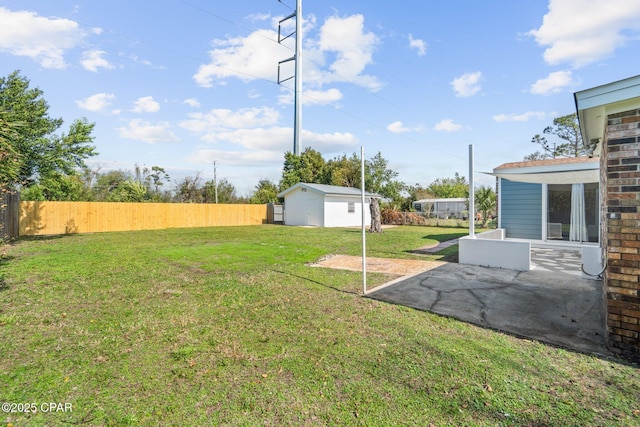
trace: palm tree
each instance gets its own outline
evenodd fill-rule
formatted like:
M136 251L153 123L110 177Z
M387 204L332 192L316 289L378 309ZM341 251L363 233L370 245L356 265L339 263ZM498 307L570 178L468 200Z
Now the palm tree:
M489 218L492 213L495 212L496 206L496 195L494 191L491 187L487 186L483 186L476 189L475 194L475 199L478 211L482 213L482 227L486 227Z

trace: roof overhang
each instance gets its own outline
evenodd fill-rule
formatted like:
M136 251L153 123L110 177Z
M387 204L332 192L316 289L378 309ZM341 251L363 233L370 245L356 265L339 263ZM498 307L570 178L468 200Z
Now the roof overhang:
M567 163L562 163L563 159L550 161L534 162L523 162L510 164L505 167L501 167L494 169L492 173L487 174L511 181L528 183L555 184L592 183L599 182L599 175L600 171L598 158L577 158L573 159L566 159Z
M567 171L555 172L529 173L517 173L495 172L489 174L497 177L511 181L529 183L552 184L594 183L599 182L599 169L594 169L590 170Z
M573 93L583 141L587 142L598 143L594 154L599 156L601 143L604 139L604 134L607 122L607 116L618 113L638 108L640 104L640 75L630 78Z

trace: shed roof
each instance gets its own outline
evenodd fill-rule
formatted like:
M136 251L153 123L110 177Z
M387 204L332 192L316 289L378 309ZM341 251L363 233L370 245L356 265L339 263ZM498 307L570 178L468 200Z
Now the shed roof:
M279 193L276 197L285 197L285 195L299 188L303 188L326 195L339 196L361 196L361 189L353 187L348 187L310 183L302 183L300 182ZM380 198L381 196L377 194L364 191L367 197Z
M421 199L414 202L415 203L444 203L451 202L449 203L458 202L466 202L469 200L466 198L432 198L430 199Z

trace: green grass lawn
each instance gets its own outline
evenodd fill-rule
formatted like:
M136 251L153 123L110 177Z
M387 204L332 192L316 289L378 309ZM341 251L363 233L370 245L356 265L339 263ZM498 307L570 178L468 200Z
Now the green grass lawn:
M640 369L622 363L581 354L502 334L424 312L361 297L361 273L309 267L305 265L327 254L360 254L360 229L320 229L266 226L168 230L24 239L0 249L0 373L2 402L36 404L37 413L0 413L1 420L14 426L96 425L100 426L213 425L243 426L318 425L551 426L640 426ZM397 227L366 238L369 256L425 259L409 252L427 244L466 234L465 228ZM72 411L44 412L40 405L51 402L72 405ZM368 274L369 287L389 281L389 275ZM455 258L455 248L426 259Z

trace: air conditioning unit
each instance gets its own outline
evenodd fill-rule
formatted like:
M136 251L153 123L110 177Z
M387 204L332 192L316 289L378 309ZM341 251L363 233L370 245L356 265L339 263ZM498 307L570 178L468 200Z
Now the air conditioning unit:
M600 280L604 271L602 260L602 249L598 246L584 245L582 248L582 277L595 280Z

